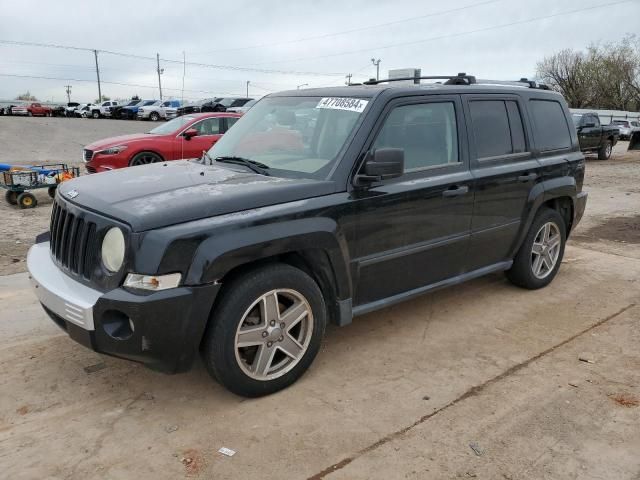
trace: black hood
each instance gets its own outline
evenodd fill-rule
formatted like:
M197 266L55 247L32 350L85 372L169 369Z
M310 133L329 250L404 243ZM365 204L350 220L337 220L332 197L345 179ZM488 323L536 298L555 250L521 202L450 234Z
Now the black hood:
M182 160L121 169L81 177L61 184L58 192L64 199L80 206L129 224L134 231L143 231L199 219L261 207L330 194L334 189L333 182L267 176L237 170L220 165L210 166L195 162Z

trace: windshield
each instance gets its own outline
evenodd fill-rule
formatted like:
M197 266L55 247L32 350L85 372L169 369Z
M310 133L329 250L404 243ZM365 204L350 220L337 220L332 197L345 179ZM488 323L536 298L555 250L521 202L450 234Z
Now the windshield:
M235 100L234 98L221 98L218 103L226 107L230 106Z
M579 124L581 120L583 115L581 114L572 114L572 118L575 125L579 125Z
M267 97L259 102L244 115L212 148L208 153L212 158L223 157L241 157L266 165L273 175L321 179L326 178L336 161L339 153L353 130L368 102L368 100L345 98L294 97Z
M143 106L147 106L155 104L157 102L154 100L146 100L148 101L143 101L145 102L141 105Z
M136 105L142 101L139 100L133 100L129 102L126 106L132 106Z
M148 132L150 134L161 135L170 134L180 129L185 125L196 118L188 115L175 118L155 128Z

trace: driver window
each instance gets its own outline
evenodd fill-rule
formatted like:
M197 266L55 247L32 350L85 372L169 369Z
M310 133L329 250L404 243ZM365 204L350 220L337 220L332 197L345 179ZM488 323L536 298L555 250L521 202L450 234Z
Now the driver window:
M209 118L202 121L192 126L191 128L195 128L200 136L211 135L215 135L220 133L220 119L216 117L217 118Z
M387 118L374 143L373 148L383 148L388 147L404 149L405 161L405 173L431 167L458 163L458 138L454 102L441 102L400 106L395 108Z

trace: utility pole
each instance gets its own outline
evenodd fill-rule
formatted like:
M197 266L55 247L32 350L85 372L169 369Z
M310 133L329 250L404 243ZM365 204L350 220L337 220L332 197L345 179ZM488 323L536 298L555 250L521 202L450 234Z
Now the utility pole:
M157 69L158 79L159 91L160 101L162 101L163 100L161 82L161 75L164 71L165 70L160 68L159 57L159 53L157 53Z
M70 85L66 85L66 92L68 99L68 103L72 102L71 101L70 98L72 86Z
M98 90L99 94L98 98L98 102L102 101L101 87L100 80L100 76L98 60L98 50L94 49L95 62L98 86Z
M246 96L248 99L249 95L249 87L250 81L247 80L246 83Z
M372 63L376 66L376 80L379 80L379 67L381 60L379 59L371 58Z
M344 77L348 80L344 83L348 86L350 86L351 84L351 82L352 74L351 73L345 76L347 77Z

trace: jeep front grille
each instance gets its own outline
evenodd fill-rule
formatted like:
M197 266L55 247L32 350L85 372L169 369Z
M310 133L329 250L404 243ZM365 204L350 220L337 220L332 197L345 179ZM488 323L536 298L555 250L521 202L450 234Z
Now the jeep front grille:
M51 236L50 245L51 252L59 264L71 272L90 280L93 269L97 266L99 243L95 223L74 215L57 202L54 202L51 216L50 227Z

